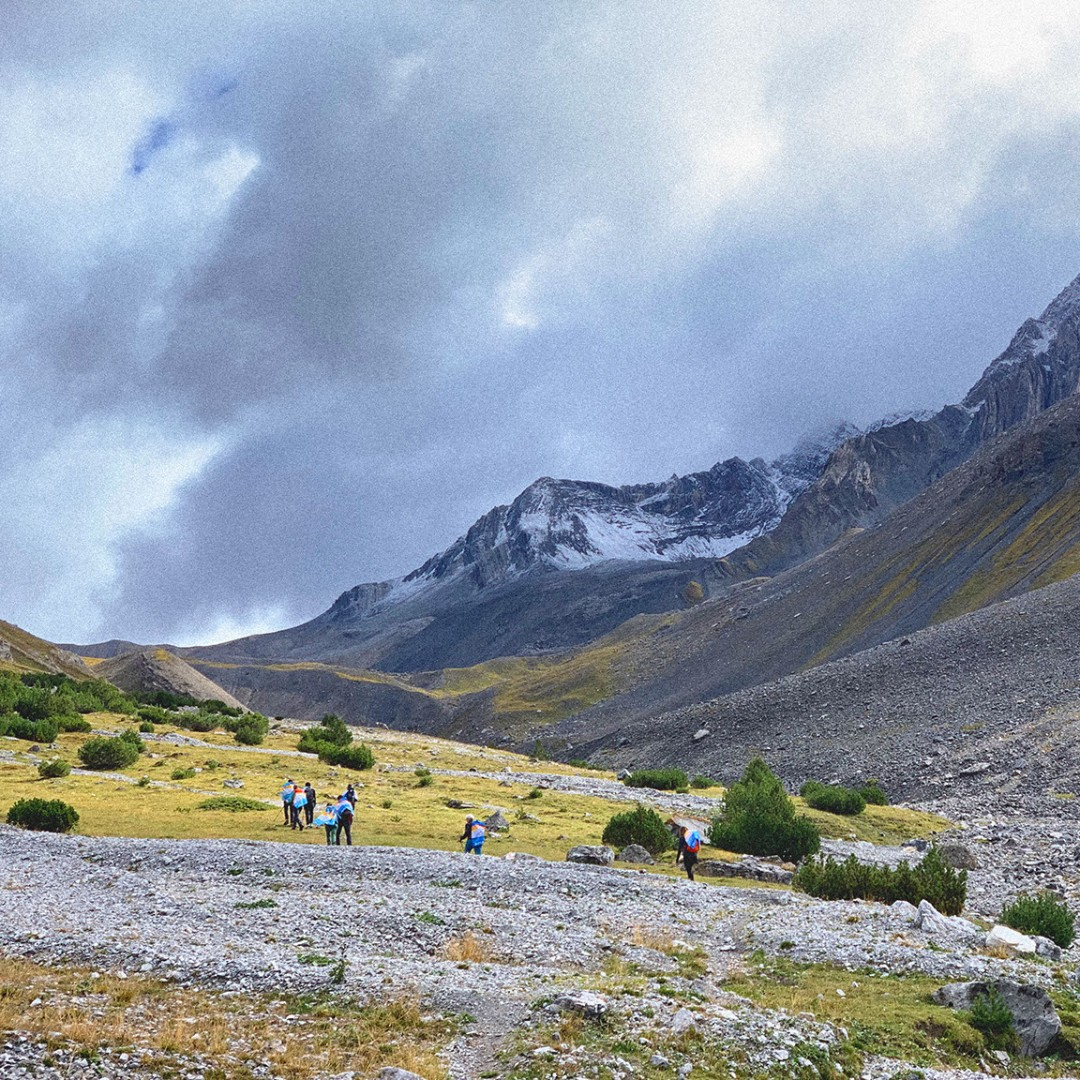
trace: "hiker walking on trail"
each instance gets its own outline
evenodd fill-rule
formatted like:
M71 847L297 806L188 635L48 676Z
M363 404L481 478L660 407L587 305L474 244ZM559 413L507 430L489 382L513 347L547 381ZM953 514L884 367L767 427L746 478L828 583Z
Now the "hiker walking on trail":
M678 849L675 862L677 866L681 859L689 880L694 882L694 866L697 862L701 844L701 838L697 831L684 825L680 829L680 834L678 842Z
M328 803L325 807L314 820L314 824L324 826L326 831L326 838L327 845L333 845L337 842L338 826L337 807L332 803Z
M291 828L303 831L305 824L302 815L307 799L304 788L297 786L294 792L292 804L292 813Z
M346 794L342 794L339 798L335 809L337 824L337 831L336 844L340 846L342 833L344 833L347 846L352 846L351 829L354 817L354 809Z
M464 852L481 856L486 831L484 822L479 819L474 819L473 815L467 815L465 823L465 829L463 834L459 839L465 841Z
M284 817L284 824L289 825L291 820L292 810L292 804L294 793L294 785L292 779L287 779L281 791L281 797L283 805Z
M304 808L305 812L306 822L308 826L312 826L315 807L315 803L317 798L316 793L310 782L305 782L304 789L306 800Z
M344 796L355 810L357 799L354 787L352 783L350 783L347 788Z

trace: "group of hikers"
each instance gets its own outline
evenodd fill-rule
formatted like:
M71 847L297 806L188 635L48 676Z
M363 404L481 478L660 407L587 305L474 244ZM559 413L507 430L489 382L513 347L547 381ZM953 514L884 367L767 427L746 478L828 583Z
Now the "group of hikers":
M356 794L352 784L334 801L326 803L322 811L315 813L316 793L310 782L298 783L289 778L281 791L285 823L295 830L314 825L325 827L327 845L340 845L343 833L348 847L352 846L351 829L355 814ZM679 831L676 865L681 862L690 881L694 881L694 867L698 859L702 840L696 829L681 825ZM464 854L481 855L487 830L485 821L467 814L463 835L458 839L464 842Z
M352 846L351 829L355 814L356 796L354 786L350 783L347 788L335 801L327 802L322 810L316 815L315 808L318 796L309 781L302 784L287 778L281 792L285 824L297 831L315 825L324 826L328 845L339 845L344 834L347 846Z

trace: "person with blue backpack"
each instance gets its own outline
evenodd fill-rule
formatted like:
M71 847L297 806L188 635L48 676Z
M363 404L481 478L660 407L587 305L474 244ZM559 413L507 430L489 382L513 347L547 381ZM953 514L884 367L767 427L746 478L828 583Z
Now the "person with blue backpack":
M354 805L346 792L339 796L335 809L337 828L336 844L341 845L341 836L344 832L347 846L352 846L351 829L354 818Z
M696 830L683 825L680 829L678 848L675 861L677 866L681 859L689 880L694 882L694 866L698 860L701 844L701 837Z
M472 853L476 855L481 855L486 832L485 823L479 819L474 819L473 815L468 815L465 822L465 829L463 834L459 839L465 841L464 854Z
M292 803L291 828L303 831L305 824L305 817L303 812L307 801L306 793L303 787L295 785Z
M335 845L338 841L338 807L333 803L327 803L324 810L314 817L314 824L324 826L326 831L326 839L327 845Z
M281 797L283 805L284 817L284 824L289 826L292 813L292 805L295 788L291 778L287 778L281 792Z

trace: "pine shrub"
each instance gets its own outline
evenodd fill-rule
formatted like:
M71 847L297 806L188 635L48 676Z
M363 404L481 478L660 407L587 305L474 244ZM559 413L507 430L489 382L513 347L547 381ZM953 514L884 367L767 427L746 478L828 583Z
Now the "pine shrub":
M693 789L703 789L717 786L717 782L709 777L701 774L692 777L689 782L689 787Z
M794 805L784 790L780 781L761 758L755 758L748 765L741 780L727 788L720 815L713 820L710 832L710 844L725 850L762 856L777 856L794 863L820 848L820 834L811 820L796 813Z
M65 777L69 775L71 771L71 767L70 763L62 759L57 758L47 761L42 761L38 763L37 770L40 777L44 779Z
M614 815L605 827L602 836L603 843L620 849L632 844L638 844L654 855L674 848L674 839L670 830L655 810L639 804L634 809Z
M866 804L871 805L885 806L889 805L889 800L887 794L876 780L870 780L859 789L859 793Z
M800 795L811 808L842 815L855 816L865 810L866 802L861 793L851 788L838 785L827 785L813 780L805 782L800 789Z
M238 812L266 810L271 808L265 803L246 797L231 795L223 795L209 798L200 802L196 808L200 810Z
M651 788L657 790L674 790L685 789L689 787L689 778L683 770L673 767L664 768L635 770L624 781L626 786L638 788Z
M139 750L131 741L120 737L95 737L86 741L78 750L78 757L88 769L99 770L118 770L128 767L139 758Z
M830 857L806 860L797 870L793 883L795 888L818 898L829 900L867 899L887 903L903 900L916 906L925 898L939 911L948 915L961 914L966 896L967 871L957 871L945 863L934 846L915 867L903 862L894 868L860 863L854 855L839 863Z
M1006 925L1023 933L1049 938L1062 948L1068 948L1075 938L1075 918L1067 905L1048 891L1033 896L1022 893L1013 903L1003 908L1000 920Z
M38 798L19 799L7 812L6 820L7 824L33 830L62 833L71 831L78 823L79 815L73 807L60 800L46 800Z
M29 719L18 713L11 712L0 716L0 734L31 742L46 743L54 743L59 731L59 727L56 718L46 718L34 720Z
M375 762L374 756L368 745L361 743L353 745L339 746L325 743L321 743L318 751L319 759L325 763L353 770L364 770L372 768Z
M170 779L174 781L180 781L193 778L197 775L195 769L191 767L178 767L171 772Z
M334 714L325 714L319 724L305 730L302 734L298 743L298 749L303 752L320 754L320 746L324 745L335 746L347 746L351 744L353 736L351 731L344 721Z
M1020 1044L1015 1027L1014 1017L1004 998L994 985L989 985L986 990L976 995L968 1015L968 1019L972 1026L982 1033L989 1049L1015 1052Z
M92 725L81 716L75 715L62 715L55 718L59 732L66 733L88 733L92 731Z
M232 729L236 743L244 745L260 745L269 731L269 722L266 717L256 713L249 713L240 718Z
M138 732L132 729L127 729L121 733L118 737L133 746L139 754L145 751L145 744Z

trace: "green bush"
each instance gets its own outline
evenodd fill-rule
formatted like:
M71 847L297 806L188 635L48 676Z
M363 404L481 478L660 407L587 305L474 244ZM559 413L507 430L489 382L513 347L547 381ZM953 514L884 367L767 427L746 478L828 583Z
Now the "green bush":
M889 802L888 796L876 780L870 780L858 790L865 803L869 805L888 806Z
M155 725L152 721L142 720L138 725L138 732L141 734L152 734L155 730Z
M170 779L174 781L180 781L193 778L197 775L195 769L191 767L178 767L171 772Z
M54 743L59 731L58 724L56 718L47 718L36 720L31 720L17 713L8 713L0 717L0 734L31 742L46 743Z
M1019 1048L1019 1042L1013 1016L1003 996L992 984L984 991L976 995L967 1017L972 1026L982 1033L989 1048L1014 1052Z
M893 869L860 863L853 855L841 862L828 858L809 859L800 866L793 881L793 887L821 899L836 900L867 899L889 904L901 899L916 906L924 899L930 902L938 911L948 915L961 914L966 896L967 871L957 871L945 863L936 847L932 847L916 867L903 862Z
M634 770L624 781L626 786L638 788L650 788L658 790L676 790L689 787L689 780L686 773L681 769L671 767L667 768Z
M235 812L265 810L273 808L262 802L245 797L230 795L210 797L197 804L197 809L210 811L215 810Z
M59 732L68 733L88 733L92 731L92 725L81 716L73 715L63 715L55 718Z
M135 729L127 729L121 733L118 737L133 746L140 754L145 751L145 744Z
M362 743L353 745L339 746L325 743L321 743L318 751L319 759L325 763L353 770L364 770L372 768L375 762L374 755L368 746Z
M352 732L341 718L333 714L325 714L319 724L303 731L298 744L298 749L303 752L321 754L319 749L322 744L344 747L350 745L353 737Z
M171 723L174 719L171 713L162 708L155 706L143 706L138 708L137 715L140 720L152 723Z
M38 798L19 799L7 812L6 821L10 825L38 831L64 833L72 830L78 822L79 816L76 810L68 804L59 800L46 800Z
M223 726L221 717L197 711L186 711L175 714L169 721L178 727L200 733L207 733Z
M1000 920L1006 925L1023 933L1049 938L1062 948L1068 948L1075 939L1075 919L1067 905L1048 891L1034 896L1022 894L1011 904L1003 908Z
M603 766L597 765L590 762L586 759L575 758L567 761L568 765L577 769L601 772L607 771Z
M652 809L643 805L639 805L633 809L613 816L605 827L602 836L603 843L620 849L632 844L639 844L653 855L669 850L675 846L672 833L658 814Z
M138 759L139 751L130 741L120 737L95 737L86 741L78 750L79 758L87 768L95 770L118 770L128 767Z
M266 717L255 713L250 713L241 718L233 730L235 741L243 745L258 745L262 743L269 730L269 722Z
M47 761L42 761L38 763L37 768L38 773L41 778L59 778L68 776L71 771L71 767L70 762L57 758Z
M418 777L417 786L420 787L425 787L433 785L435 778L430 772L428 772Z
M716 781L711 778L701 774L692 777L689 782L690 789L703 789L718 786Z
M755 758L748 765L741 780L727 788L720 815L713 820L710 832L710 843L725 850L762 856L777 856L794 863L820 848L820 834L811 819L796 814L795 807L779 780L761 758Z
M811 780L803 784L800 790L800 794L811 808L842 815L851 816L859 814L865 809L866 803L861 793L851 788L835 785L827 785Z

